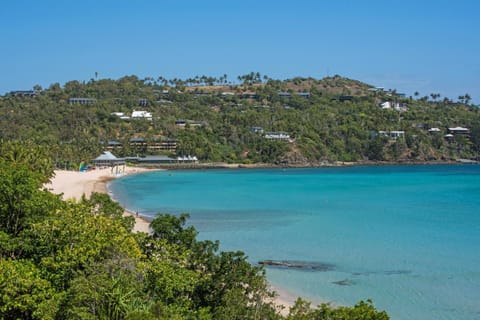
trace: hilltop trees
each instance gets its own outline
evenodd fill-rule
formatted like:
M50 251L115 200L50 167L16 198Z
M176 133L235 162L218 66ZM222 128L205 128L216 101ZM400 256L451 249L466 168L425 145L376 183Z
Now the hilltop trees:
M37 145L61 168L76 168L81 161L89 161L106 148L108 141L117 141L121 144L112 151L118 156L139 156L162 153L172 155L168 152L145 147L139 148L130 145L130 138L139 137L151 142L169 138L177 140L176 156L194 155L203 161L216 161L242 163L262 162L271 163L285 162L303 165L337 161L358 161L383 159L387 161L423 161L429 159L476 158L480 149L470 139L455 141L444 138L448 127L463 126L476 133L480 116L478 108L471 106L470 94L461 95L458 104L434 92L418 100L418 91L414 95L416 99L405 98L394 91L371 91L372 86L336 75L322 79L296 77L285 81L271 79L255 71L238 77L240 85L228 84L227 75L213 77L199 75L189 79L174 79L127 76L117 80L103 79L88 82L70 81L63 86L55 83L34 97L7 95L0 99L0 136L5 141L30 141L32 145ZM405 136L416 137L401 150L395 147L395 139L374 141L372 136L380 131L405 131ZM111 113L122 112L128 116L134 110L144 110L153 114L153 120L122 119ZM285 131L293 138L288 141L265 142L264 133ZM96 102L82 105L68 103L71 97L94 98ZM428 128L440 127L439 137L428 138ZM402 108L385 110L378 107L383 101ZM262 127L264 134L251 132L251 127ZM184 128L175 124L180 118L188 124ZM372 153L372 147L376 142L379 152ZM51 166L47 163L42 168L51 171ZM299 93L309 93L302 97Z

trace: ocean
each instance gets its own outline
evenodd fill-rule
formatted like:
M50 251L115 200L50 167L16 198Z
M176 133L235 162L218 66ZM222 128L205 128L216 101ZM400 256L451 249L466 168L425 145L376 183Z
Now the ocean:
M480 165L414 165L410 166L380 166L302 169L247 169L160 171L128 176L112 181L108 187L114 198L123 206L151 218L157 213L190 213L189 223L195 226L201 239L220 240L222 250L242 250L255 265L261 260L280 260L329 265L326 270L307 270L267 267L267 278L274 286L287 290L290 294L307 298L315 303L330 302L336 305L352 305L361 300L371 299L378 309L387 311L393 320L420 319L428 320L450 319L463 320L480 319Z

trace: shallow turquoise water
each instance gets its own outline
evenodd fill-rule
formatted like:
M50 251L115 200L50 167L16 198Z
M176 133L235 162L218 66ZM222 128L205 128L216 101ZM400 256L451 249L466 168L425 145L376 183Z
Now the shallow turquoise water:
M191 216L190 222L199 230L201 239L219 239L223 250L243 250L253 263L265 259L319 262L333 264L335 269L325 272L267 268L267 277L273 284L315 301L332 301L338 304L353 304L362 299L372 298L377 308L386 310L395 319L480 319L480 166L424 166L357 167L347 168L181 171L152 172L117 179L108 186L114 197L127 208L152 216L157 212L174 213L188 212Z

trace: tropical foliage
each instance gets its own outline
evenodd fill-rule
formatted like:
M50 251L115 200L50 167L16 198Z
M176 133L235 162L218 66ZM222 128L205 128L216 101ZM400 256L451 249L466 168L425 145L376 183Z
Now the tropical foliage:
M271 302L274 295L268 287L263 269L250 264L243 252L220 252L218 242L197 240L195 228L186 225L188 216L159 215L151 224L152 234L131 233L132 222L121 215L120 207L104 195L95 194L78 202L65 202L40 186L47 177L41 174L43 159L20 158L16 163L0 156L0 318L5 319L282 319L278 308ZM370 302L361 302L353 307L332 308L326 304L314 309L305 301L299 300L289 313L287 319L389 319L384 312L377 312Z
M81 161L89 161L106 148L109 140L119 142L112 149L117 156L133 156L163 152L130 144L130 138L143 138L149 146L163 138L177 139L176 155L195 155L202 160L242 163L277 162L305 165L336 161L405 161L448 160L462 158L477 159L480 149L480 114L478 108L470 104L472 98L466 93L455 102L436 93L421 97L418 92L412 97L407 97L392 90L379 90L361 82L337 76L322 79L298 78L280 81L253 72L237 77L239 83L235 84L225 75L218 77L197 76L185 80L129 76L117 80L103 79L86 82L70 81L61 86L58 82L39 92L35 97L10 94L0 97L0 136L5 141L20 141L40 146L57 167L76 168ZM260 127L266 132L287 132L291 141L275 141L266 139L264 134L252 132L251 127ZM133 110L144 110L153 114L152 120L140 119L123 119L113 113L120 112L129 117ZM469 128L469 134L445 138L449 128L459 126ZM405 131L400 139L385 138L379 131ZM95 99L85 104L70 103L69 99L80 97ZM378 106L385 101L396 108L383 109ZM177 120L184 120L184 126L175 125ZM439 132L428 132L432 128L439 128ZM42 168L51 168L46 164L42 164ZM13 151L12 162L17 157Z

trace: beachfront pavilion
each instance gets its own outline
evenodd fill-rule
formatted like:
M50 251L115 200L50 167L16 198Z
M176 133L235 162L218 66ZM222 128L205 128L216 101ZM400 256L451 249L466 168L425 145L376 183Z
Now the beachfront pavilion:
M111 167L111 172L117 174L125 171L125 165L126 163L125 158L118 158L110 152L108 151L104 151L100 156L92 160L92 162L96 169L97 168ZM124 167L120 170L121 165L122 166Z

